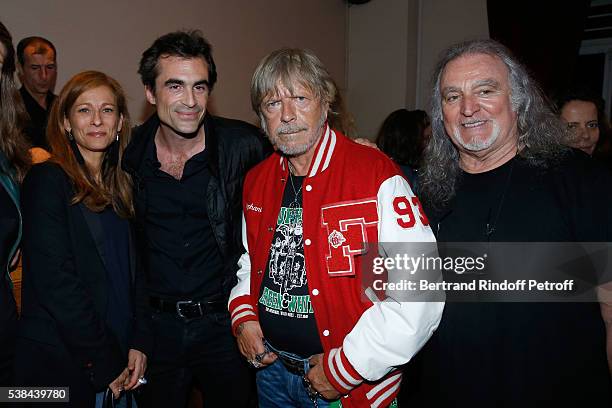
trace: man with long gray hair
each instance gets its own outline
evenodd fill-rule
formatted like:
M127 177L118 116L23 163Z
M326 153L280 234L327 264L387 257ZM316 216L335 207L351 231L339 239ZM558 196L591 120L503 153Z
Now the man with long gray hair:
M387 296L383 302L365 295L362 286L367 277L365 256L370 247L391 256L393 245L416 247L418 243L433 242L433 234L416 198L397 167L382 153L352 141L328 125L328 119L337 91L329 73L314 54L300 49L281 49L266 56L255 70L251 86L252 105L277 152L248 172L243 198L243 241L246 251L239 260L238 283L231 292L229 307L232 317L232 325L241 353L256 368L259 403L260 408L313 406L326 407L343 394L342 407L387 407L394 399L401 383L401 373L395 367L409 361L424 344L438 325L443 302L402 302Z
M435 69L432 105L432 137L427 146L424 166L420 178L421 198L439 242L470 242L473 249L482 243L509 242L612 242L612 201L610 176L596 167L583 153L562 147L565 131L530 76L504 46L492 40L476 40L449 47ZM526 406L537 402L545 406L585 405L610 407L611 383L606 357L606 329L609 340L612 328L610 302L595 303L518 303L496 302L448 303L439 328L421 354L419 390L411 396L429 406L511 407Z

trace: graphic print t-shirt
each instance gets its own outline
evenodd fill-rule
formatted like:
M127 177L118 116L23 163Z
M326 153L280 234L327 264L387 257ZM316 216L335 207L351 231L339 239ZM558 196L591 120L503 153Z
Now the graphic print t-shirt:
M301 188L304 177L292 176L295 192L289 179L286 184L281 208L279 212L275 233L272 242L266 271L262 284L258 302L260 322L264 336L276 349L293 353L305 358L322 351L308 289L303 241ZM297 200L295 191L299 192Z

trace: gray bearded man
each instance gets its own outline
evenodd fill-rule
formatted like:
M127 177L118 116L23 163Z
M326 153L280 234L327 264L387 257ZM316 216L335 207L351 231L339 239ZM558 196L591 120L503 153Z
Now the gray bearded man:
M439 242L469 242L473 249L478 243L507 242L610 242L612 238L612 185L610 175L581 152L563 148L564 129L524 69L501 44L488 40L461 43L448 49L437 66L432 104L432 137L427 147L424 167L419 180L424 204ZM417 369L419 381L405 384L407 391L412 388L413 406L467 407L568 406L610 407L610 375L606 361L606 330L610 349L612 307L609 298L600 303L448 303L438 330L419 356L423 360L411 367Z
M365 256L369 247L374 252L380 242L381 251L390 257L393 245L415 248L421 243L435 241L419 202L396 166L379 151L353 142L327 124L330 108L337 96L337 90L329 74L317 57L304 50L282 49L264 58L254 73L251 90L252 105L277 152L248 173L243 194L243 242L246 250L239 262L238 283L232 290L229 306L233 329L243 356L258 370L257 382L260 407L329 406L330 402L343 396L342 405L348 407L385 407L392 403L399 389L402 374L396 367L410 360L424 344L438 325L443 302L403 302L389 297L380 302L365 295L362 284L367 275Z

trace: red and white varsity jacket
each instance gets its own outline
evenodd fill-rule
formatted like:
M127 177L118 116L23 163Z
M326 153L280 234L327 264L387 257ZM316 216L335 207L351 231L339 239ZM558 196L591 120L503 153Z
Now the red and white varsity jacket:
M324 371L331 384L346 397L342 401L344 407L383 407L391 402L399 390L402 373L394 368L409 361L425 343L439 324L444 303L434 302L372 302L364 293L362 282L362 254L369 248L378 248L378 243L403 242L431 242L435 239L417 198L395 164L379 151L358 144L328 127L319 141L303 187L303 231L305 263L310 297L324 353ZM238 282L231 292L229 304L233 331L243 322L258 319L257 303L288 175L288 161L277 152L247 173L244 186L243 203L243 241L246 251L239 260ZM379 251L391 257L382 247Z

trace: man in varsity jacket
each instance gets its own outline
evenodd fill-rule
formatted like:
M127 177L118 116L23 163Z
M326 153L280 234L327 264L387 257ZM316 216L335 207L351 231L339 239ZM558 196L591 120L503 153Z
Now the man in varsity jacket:
M389 242L408 249L435 240L418 200L396 166L379 151L355 143L327 125L327 116L338 91L329 74L317 57L304 50L282 49L265 57L254 73L251 90L252 104L276 152L249 172L244 184L243 209L243 241L246 251L239 260L238 282L231 292L229 305L233 329L243 356L256 368L260 407L299 406L312 402L315 406L324 407L343 396L342 405L346 407L386 407L395 399L402 374L395 367L408 362L426 342L438 325L443 307L441 302L402 302L389 298L382 302L363 286L372 270L364 267L368 248L373 251L381 244L380 255L391 256Z

